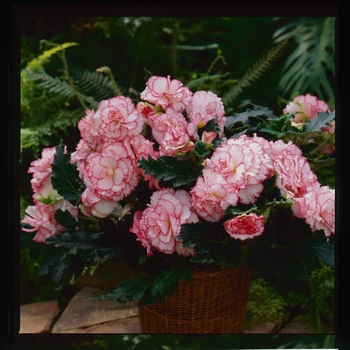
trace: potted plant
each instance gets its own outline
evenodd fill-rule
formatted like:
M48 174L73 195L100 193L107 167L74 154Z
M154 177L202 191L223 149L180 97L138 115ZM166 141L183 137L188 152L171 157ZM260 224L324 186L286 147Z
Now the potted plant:
M34 205L27 208L22 231L36 233L33 239L47 248L49 258L39 271L43 274L51 274L60 287L79 278L85 269L121 254L134 272L134 278L122 282L114 289L96 299L116 300L121 303L138 301L142 331L148 333L242 333L252 270L267 281L274 284L281 290L303 290L312 271L323 263L334 267L335 190L320 183L315 173L316 169L334 164L334 114L326 103L309 94L298 96L286 106L281 116L276 116L268 108L255 105L245 112L226 116L221 98L210 91L191 91L178 80L167 77L149 76L140 101L135 104L129 97L119 96L100 102L96 111L88 110L78 124L81 138L74 151L69 153L62 141L58 146L44 149L41 158L32 162L29 171L33 176L31 181Z

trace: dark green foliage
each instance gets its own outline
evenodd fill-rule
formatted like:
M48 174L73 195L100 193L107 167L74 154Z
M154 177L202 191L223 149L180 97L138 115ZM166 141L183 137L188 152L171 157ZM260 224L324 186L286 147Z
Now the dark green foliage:
M331 121L335 119L335 112L327 113L329 112L319 112L317 118L314 118L304 124L304 129L306 132L310 132L321 131L323 127L324 127Z
M193 166L192 162L186 160L182 161L174 157L164 156L160 157L156 160L149 155L147 160L143 158L137 162L143 170L144 169L145 173L149 175L154 175L155 179L167 181L171 180L174 187L177 187L185 185L193 185L202 171L202 167L198 166L197 171L193 171Z
M228 235L223 227L222 222L217 223L213 223L209 226L199 223L182 225L181 235L178 237L184 246L189 248L193 248L196 253L196 255L190 259L193 262L204 264L208 264L213 263L219 266L221 265L226 266L239 267L243 258L243 252L239 243Z
M320 260L331 266L334 266L334 245L327 242L323 232L317 230L313 235L309 230L304 220L292 218L287 214L283 215L283 208L278 211L278 220L270 219L267 223L264 233L259 240L255 240L250 244L247 259L247 264L256 266L256 272L269 283L275 283L284 296L301 284L301 280L294 284L293 280L301 279L306 281L310 279L310 274L313 269L320 267ZM291 283L286 283L289 279Z
M276 42L280 42L291 36L295 37L296 47L284 63L283 70L279 84L279 88L284 94L289 93L291 97L310 91L320 99L327 100L334 100L335 96L334 92L335 62L334 58L335 50L335 17L313 17L309 18L304 17L297 18L288 24L283 26L276 31L273 37Z
M96 17L86 18L70 17L66 18L25 18L22 28L22 67L40 55L39 40L45 38L56 44L72 40L80 43L79 47L70 48L63 52L69 65L62 74L62 58L56 55L45 66L45 70L26 72L32 84L30 89L24 91L26 98L21 110L22 146L25 153L33 153L37 157L43 146L51 146L63 138L70 143L69 148L73 151L80 133L69 128L84 116L86 108L96 108L99 100L115 96L117 90L111 78L95 71L96 67L109 66L120 86L127 87L124 91L137 102L145 82L145 67L155 75L170 75L181 80L191 88L211 90L224 97L226 115L253 102L269 106L277 112L296 94L311 93L327 101L334 99L334 65L333 18L285 18L273 23L272 18L226 17L195 18L135 17ZM327 284L331 274L321 273L310 277L309 267L320 265L319 258L332 266L333 247L325 247L325 236L316 231L316 239L301 236L297 224L289 226L283 220L258 244L252 241L252 254L247 258L253 261L262 260L262 252L268 253L259 272L269 281L282 276L278 285L283 292L296 283L292 278L302 275L306 280L298 285L303 292L317 293L317 285L330 299L331 283ZM129 260L137 261L144 250L132 235L125 235L126 222L119 222L118 239L108 234L114 224L104 230L88 232L81 229L75 231L74 219L66 212L59 212L56 219L71 232L55 236L49 245L33 243L29 234L22 243L25 250L38 257L38 264L45 263L39 273L51 276L62 285L76 279L83 271L83 260L92 262L107 258L118 252L115 239L127 240L133 248L134 255ZM223 235L222 230L217 230L218 242L209 242L205 230L201 234L189 225L185 225L181 235L183 243L199 252L194 260L201 264L211 262L236 266L243 260L243 254L229 237ZM278 135L273 123L290 123L286 117L278 118L268 109L255 105L253 110L228 116L228 136L235 137L242 133ZM157 162L150 158L139 163L147 172L176 186L192 185L202 169L195 174L190 171L189 161L175 161L169 169L161 159ZM60 152L53 168L53 183L66 200L76 201L81 184L77 180L75 166L69 165L60 145ZM144 280L138 282L145 303L164 294L170 295L176 282L167 275L171 265L169 261L159 280L143 290ZM334 182L334 173L328 168L335 160L330 157L312 160L316 167L329 166L318 170L324 184ZM303 254L289 253L294 264L290 266L285 263L285 247L292 235L299 235L298 244L303 247ZM298 137L319 129L330 116L322 115L322 120L306 123L304 131L294 130L294 136ZM66 170L74 181L67 183L55 183L55 172ZM193 152L196 157L205 157L212 151L198 141ZM207 253L207 246L225 241L215 253L215 262ZM145 269L159 271L159 260L152 266L144 254L142 259ZM316 298L320 304L311 308L315 314L317 306L328 317L327 304L322 304L321 292ZM275 46L271 39L274 32L276 37L283 44ZM193 341L192 346L209 345L199 338L198 342ZM278 245L273 247L271 235L278 235ZM128 282L122 295L126 298L126 291L134 282ZM179 268L175 274L179 279L184 277ZM67 266L74 259L75 271ZM236 213L231 209L231 214L244 213L244 207ZM231 346L239 346L239 342L231 342ZM23 156L29 165L28 154ZM286 23L290 25L275 31ZM292 34L294 39L285 41ZM264 207L266 202L256 204ZM282 75L282 67L285 62L285 69ZM299 26L299 31L291 32ZM173 346L182 346L180 342Z
M284 298L278 292L274 286L268 284L261 278L252 279L248 302L246 320L246 327L248 328L253 325L260 324L272 323L278 326L282 325L288 319L289 315L288 304Z
M139 301L138 305L145 305L155 303L153 302L163 300L166 296L170 297L174 294L178 281L186 278L189 281L191 281L193 270L186 267L179 259L176 263L171 264L169 268L164 268L158 276L148 274L139 276L135 279L131 280L126 280L120 283L119 284L117 289L109 291L108 293L98 297L88 299L91 300L116 300L121 303Z
M52 167L51 182L54 189L65 199L71 201L76 201L80 199L79 193L79 189L82 185L76 168L76 164L70 164L70 154L64 154L64 147L61 141L60 145L56 146L56 152L52 163Z

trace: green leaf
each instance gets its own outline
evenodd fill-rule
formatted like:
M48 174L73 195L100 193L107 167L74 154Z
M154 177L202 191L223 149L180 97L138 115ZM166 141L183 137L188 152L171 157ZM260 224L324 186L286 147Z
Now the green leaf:
M319 267L320 263L320 259L330 266L334 266L334 248L333 244L327 242L324 233L320 231L313 234L310 229L309 225L305 223L305 220L296 218L292 219L283 210L279 210L278 216L274 216L273 222L267 223L263 235L250 244L247 259L248 266L256 266L256 272L268 281L272 278L282 279L303 280L307 280L312 270Z
M145 76L144 79L147 80L152 76L152 73L145 68L144 69Z
M63 211L60 209L59 208L56 212L54 217L55 219L59 224L67 229L73 229L73 230L78 227L80 227L80 223L67 211Z
M198 157L206 158L210 157L210 156L213 151L213 150L209 148L207 144L201 141L197 141L195 144L195 147L193 151Z
M103 232L91 234L88 233L83 229L76 232L72 232L68 231L49 237L45 242L49 244L52 244L56 247L63 247L66 253L72 255L79 254L84 261L99 262L98 261L102 262L110 258L120 251L120 247L116 246L114 242Z
M223 227L222 223L211 223L209 226L202 223L196 224L188 224L182 225L181 235L176 238L181 240L184 246L190 248L194 248L196 255L190 259L193 262L202 263L214 263L219 266L225 264L236 268L240 266L243 258L243 252L238 241L235 240L229 236Z
M312 259L310 262L310 259L317 257L323 261L327 266L334 268L334 245L326 241L326 238L323 231L316 231L314 236L310 239L306 239L304 245L304 253L302 259L304 263L310 265L312 264Z
M327 113L329 112L319 112L317 117L313 118L306 123L304 125L304 130L307 132L317 132L322 131L322 128L326 126L329 122L335 119L335 112Z
M271 110L265 107L253 104L252 104L254 108L253 110L248 109L244 112L240 113L236 113L231 116L226 117L227 121L225 126L229 129L248 124L250 117L256 117L265 116L272 118L276 118Z
M52 169L51 180L53 188L65 199L71 201L76 201L80 198L78 190L80 186L80 181L76 167L76 164L70 164L70 154L64 154L64 146L61 140L60 145L56 146L56 151L52 165Z
M284 115L279 118L275 119L274 119L269 118L268 120L269 124L270 125L261 129L262 132L266 132L276 136L278 138L282 137L289 129L291 125L290 117L288 115Z
M243 207L239 205L237 206L230 206L226 209L225 214L226 215L239 215L248 214L253 212L257 210L257 208L255 204L247 209L245 206L243 209Z
M172 180L173 186L178 187L183 185L190 184L194 183L200 175L203 167L194 167L193 163L189 161L181 161L173 157L163 156L155 160L149 155L147 160L144 158L138 161L138 162L147 175L153 175L158 180L162 179L165 181Z
M187 268L181 264L176 264L167 270L163 270L160 275L155 278L154 284L151 292L154 297L158 293L162 294L166 288L176 286L178 281L183 280L186 275L187 280L191 276L192 278L192 270Z
M118 284L118 288L110 291L106 294L93 298L89 298L85 300L109 300L113 301L117 300L119 303L123 303L136 301L142 298L146 288L150 287L155 282L153 281L154 277L152 276L141 276L135 280L126 280Z

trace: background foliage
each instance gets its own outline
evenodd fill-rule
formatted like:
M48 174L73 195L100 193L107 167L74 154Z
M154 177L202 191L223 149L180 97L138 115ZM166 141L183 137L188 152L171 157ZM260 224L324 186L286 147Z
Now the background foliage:
M21 25L21 220L24 214L24 208L31 203L30 177L27 172L30 162L39 156L42 148L57 145L62 138L71 152L80 138L76 124L85 114L86 109L97 108L98 101L121 94L129 96L137 102L145 82L145 68L154 75L175 77L189 86L192 91L208 89L222 97L227 115L245 110L252 103L268 107L277 114L281 114L285 105L296 95L310 93L326 101L333 110L335 105L334 18L326 17L295 18L247 17L52 17L28 17ZM277 319L281 322L288 318L291 309L298 307L307 313L307 321L318 331L322 331L321 318L333 321L333 300L334 270L320 269L310 281L314 297L312 302L296 296L284 298L259 280L255 281L251 293L251 305L248 311L248 321L252 323L268 319ZM51 297L49 282L36 273L41 259L45 259L45 253L37 254L40 245L28 243L21 253L22 272L21 277L22 285L32 289L31 300L21 295L26 302L44 300ZM334 169L324 168L317 173L323 184L328 184L334 188ZM269 302L259 303L262 299Z

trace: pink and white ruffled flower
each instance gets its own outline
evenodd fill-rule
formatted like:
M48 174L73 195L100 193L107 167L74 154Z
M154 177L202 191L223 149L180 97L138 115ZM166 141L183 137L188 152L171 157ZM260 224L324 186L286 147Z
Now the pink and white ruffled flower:
M295 198L292 206L292 210L295 216L299 218L305 218L305 220L310 226L313 232L317 230L324 230L326 237L329 237L335 233L335 191L327 186L322 186L315 184L302 198Z
M99 103L98 108L92 119L93 127L101 138L105 140L123 141L125 137L140 133L141 133L143 127L144 121L142 116L135 107L134 102L128 97L119 96L106 100L104 100Z
M53 161L56 151L56 147L50 148L44 148L42 151L41 158L31 162L30 166L27 173L32 173L31 185L34 192L38 191L38 189L42 186L44 181L51 176L52 170L51 165ZM65 151L66 154L66 148Z
M81 210L87 217L92 215L101 218L105 218L113 212L117 206L117 202L109 200L102 199L95 194L93 187L89 186L84 190L81 196L82 200L82 205L79 206Z
M168 113L162 114L155 119L152 128L152 134L154 138L160 146L159 153L160 151L160 156L174 156L179 153L185 153L194 148L194 145L189 136L187 130L188 123L184 117L181 113L176 113L170 112Z
M171 80L170 76L164 77L157 76L153 76L148 79L146 84L146 88L140 95L141 99L149 102L157 106L161 106L165 112L170 109L178 113L184 111L187 105L191 102L192 96L192 92L188 88L183 86L183 85L179 80L175 79Z
M313 173L307 160L304 156L300 156L286 157L282 155L282 156L275 157L275 168L277 177L276 184L280 190L282 195L284 196L296 198L302 197L308 192L311 187L318 184L317 176Z
M226 122L224 107L221 99L215 94L210 91L198 91L193 94L191 103L186 107L186 111L188 116L191 121L188 126L189 135L196 140L200 139L199 138L197 130L204 127L209 121L217 117L217 121L221 132L221 136L223 136L224 127Z
M135 233L141 243L147 250L147 255L152 255L155 249L166 254L172 254L176 251L186 255L190 252L182 246L176 247L182 243L174 238L181 234L181 225L184 224L198 222L198 217L191 209L191 197L186 191L182 190L175 191L174 189L165 189L154 192L151 197L149 206L142 213L138 212L135 216L133 225L129 232Z
M232 218L224 222L224 226L226 231L232 238L237 239L244 240L253 238L261 235L264 231L264 223L265 219L263 215L258 216L258 215L254 213L245 214L238 216Z
M261 183L270 177L273 172L273 163L270 151L266 151L267 146L260 141L258 137L251 138L242 134L239 138L229 139L218 147L214 152L210 159L206 160L206 167L223 176L226 181L234 187L241 191L239 202L246 204L253 204L263 188Z
M274 141L276 142L271 141L270 143L272 146L271 151L272 149L271 155L274 157L282 156L287 157L301 156L303 154L302 153L301 149L290 141L286 144L281 140Z
M25 212L26 214L22 222L32 226L32 228L22 228L23 231L28 232L37 232L33 239L37 243L45 241L49 237L61 232L65 231L64 227L58 224L54 217L56 209L51 205L47 205L36 201L35 206L28 206Z
M61 200L62 200L63 197L59 195L57 191L53 188L50 177L46 177L44 181L40 184L40 188L39 186L36 191L33 195L34 200L47 204L53 204Z
M228 184L220 174L214 172L209 169L203 169L203 177L199 177L195 185L190 192L192 197L192 206L202 218L209 222L217 222L223 217L226 209L231 205L236 205L238 200L238 190Z
M101 153L93 153L88 156L86 162L85 171L86 181L91 183L91 185L94 189L94 193L101 199L109 201L120 201L132 192L139 182L139 174L137 170L137 166L135 160L134 155L129 152L126 146L120 143L108 143L104 145Z
M295 113L293 121L295 123L305 123L309 121L309 120L318 116L318 112L323 112L327 111L330 112L328 105L324 101L320 100L316 97L309 94L305 95L300 95L294 98L292 102L289 103L283 111L284 114L291 113Z
M81 137L85 140L86 143L93 144L97 142L100 142L100 138L98 135L97 130L94 129L93 124L93 118L95 114L96 113L92 110L87 110L85 111L86 115L78 122L78 129L79 127Z

